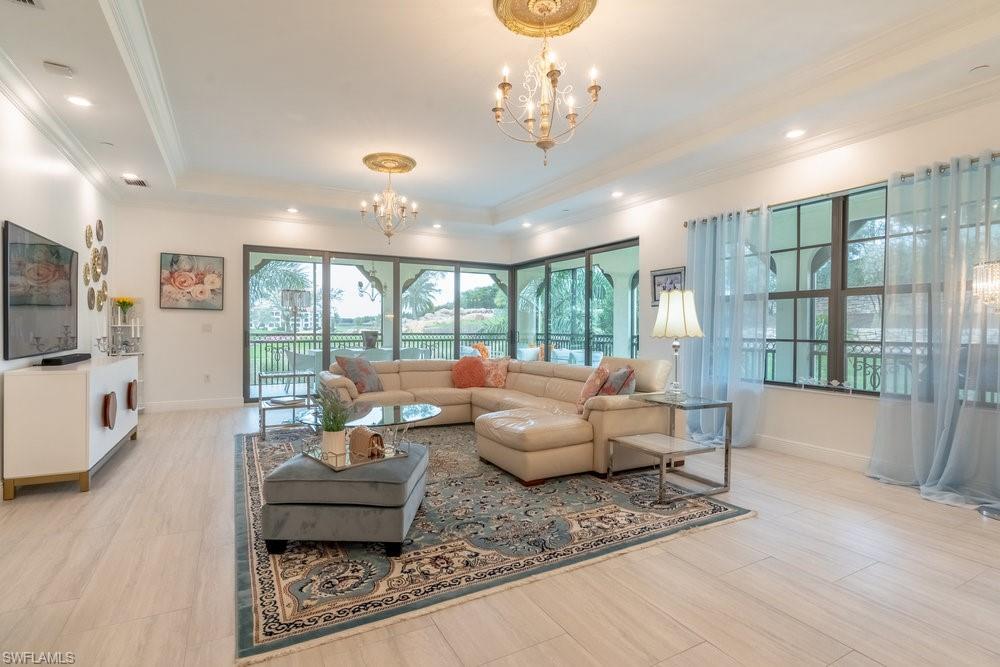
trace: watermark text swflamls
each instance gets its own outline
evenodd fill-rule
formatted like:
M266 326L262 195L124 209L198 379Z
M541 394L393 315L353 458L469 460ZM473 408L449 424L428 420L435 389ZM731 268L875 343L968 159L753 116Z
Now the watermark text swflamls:
M77 660L77 656L74 652L50 651L43 652L25 651L2 651L0 654L0 663L7 665L60 665L75 664Z

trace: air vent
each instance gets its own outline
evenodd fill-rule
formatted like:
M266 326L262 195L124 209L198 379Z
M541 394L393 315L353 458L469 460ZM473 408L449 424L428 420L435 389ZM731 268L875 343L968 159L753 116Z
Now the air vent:
M38 0L8 0L11 2L19 5L41 9L43 8L42 3Z
M43 61L43 67L47 72L70 79L72 79L74 75L72 68L66 65L49 61Z
M146 181L141 178L135 177L137 178L122 178L127 185L146 188L148 185Z

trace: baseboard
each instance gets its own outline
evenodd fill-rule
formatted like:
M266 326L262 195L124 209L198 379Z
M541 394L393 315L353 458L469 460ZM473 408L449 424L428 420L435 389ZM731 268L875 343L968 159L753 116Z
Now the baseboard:
M755 436L755 446L768 450L861 472L867 471L870 460L870 456L829 448L807 443L785 440L765 435L759 434Z
M198 399L190 400L149 402L145 404L145 410L150 413L155 413L196 410L215 409L237 407L241 407L245 405L243 397L235 397L231 398Z

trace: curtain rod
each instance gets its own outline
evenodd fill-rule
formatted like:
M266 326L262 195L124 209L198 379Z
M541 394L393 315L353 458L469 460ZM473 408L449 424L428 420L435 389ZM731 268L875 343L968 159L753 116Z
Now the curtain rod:
M774 209L793 204L803 204L824 199L879 186L886 185L888 181L878 181L846 190L830 193L826 193L803 199L799 199L768 205L767 209ZM740 211L740 213L747 213L752 214L761 212L760 206ZM914 178L915 174L910 172L900 175L901 180ZM1000 152L993 152L990 157L992 162L1000 159ZM942 172L950 171L950 164L942 164L939 168ZM703 218L696 220L703 222L720 219L718 215L710 218ZM977 164L981 161L979 157L975 157L970 160L970 164ZM686 229L691 221L684 221L683 225ZM929 175L932 169L928 168L923 174Z
M915 177L915 172L908 172L900 175L901 180L911 179ZM940 174L950 170L950 163L948 164L941 164L938 168ZM990 160L995 162L1000 156L1000 152L991 153ZM980 161L980 157L973 157L970 161L970 165L978 164ZM931 168L928 168L921 172L924 175L929 175L933 172Z

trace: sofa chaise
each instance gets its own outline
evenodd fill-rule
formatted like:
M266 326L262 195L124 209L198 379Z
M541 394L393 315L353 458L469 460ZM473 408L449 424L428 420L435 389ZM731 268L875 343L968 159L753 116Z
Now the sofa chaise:
M384 391L361 393L336 363L320 374L320 381L347 402L364 401L378 404L429 403L442 407L441 414L421 425L475 423L476 444L480 457L509 472L528 485L553 477L590 471L604 474L608 469L607 444L610 437L651 432L668 432L669 418L667 409L623 396L595 396L586 401L582 415L575 405L592 368L536 361L510 360L504 388L455 388L452 382L453 360L399 360L372 363L382 383ZM604 357L600 363L612 370L628 363L636 370L636 392L664 391L671 367L669 361ZM653 458L627 450L615 457L615 470L656 464Z

